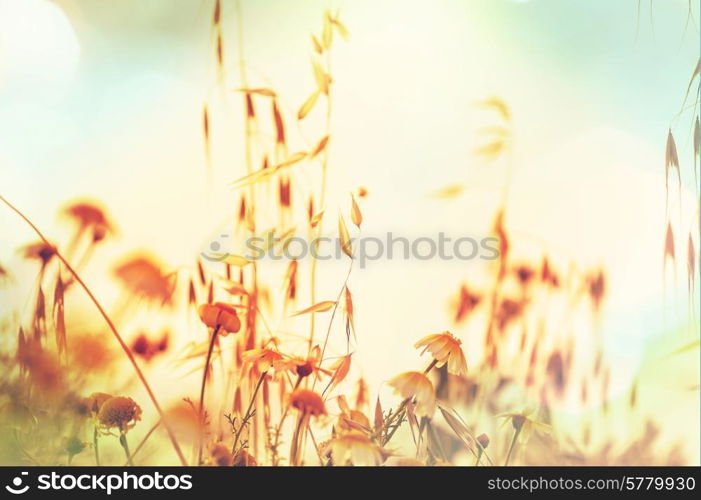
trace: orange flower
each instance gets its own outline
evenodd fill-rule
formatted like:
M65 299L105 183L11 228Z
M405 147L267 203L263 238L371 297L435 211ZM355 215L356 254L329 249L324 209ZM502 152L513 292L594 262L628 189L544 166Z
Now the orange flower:
M351 432L331 440L326 446L331 454L335 465L346 465L349 461L352 465L363 466L375 466L379 465L383 462L384 458L381 448L365 435L360 433Z
M98 420L104 429L117 428L123 433L135 426L136 422L141 419L141 409L137 403L132 399L127 397L112 397L103 403L98 414Z
M205 325L210 328L218 328L219 334L224 336L230 333L234 333L238 332L241 326L240 320L233 306L217 302L214 304L203 304L199 306L198 311L200 318Z
M95 203L91 201L81 201L72 204L64 209L64 214L77 222L80 231L91 228L93 229L93 241L100 241L108 233L113 231L113 227L105 213L105 211Z
M279 353L270 349L264 348L260 349L253 349L246 351L241 355L244 362L254 364L262 372L266 372L271 369L271 367L275 366L278 361L282 360L282 355Z
M56 248L53 246L42 241L24 246L21 250L25 258L39 260L42 264L43 267L49 262L56 253Z
M414 347L417 348L424 347L422 354L428 350L437 362L437 366L440 367L447 363L448 372L463 376L467 374L467 367L465 357L461 348L461 341L454 336L450 332L446 331L442 333L428 335L417 342Z
M320 367L321 350L317 344L312 350L307 358L296 357L283 360L278 360L274 365L276 370L282 371L286 369L295 373L301 378L314 374L320 378L319 374L331 375L331 372Z
M551 426L538 420L533 416L536 411L532 408L527 408L519 412L509 412L500 414L495 417L500 418L504 418L506 422L511 421L512 426L519 434L519 442L524 445L534 433L545 434L550 434Z
M290 395L290 405L306 415L318 416L321 415L326 415L327 413L324 403L320 395L313 391L305 389L297 389Z
M396 393L405 399L415 397L417 402L416 411L416 415L432 417L436 405L434 388L431 382L426 375L420 372L411 371L400 374L389 380L388 384L395 389Z
M138 297L159 305L171 305L174 286L172 275L168 275L155 257L146 254L132 256L117 266L114 271L115 275L129 292Z

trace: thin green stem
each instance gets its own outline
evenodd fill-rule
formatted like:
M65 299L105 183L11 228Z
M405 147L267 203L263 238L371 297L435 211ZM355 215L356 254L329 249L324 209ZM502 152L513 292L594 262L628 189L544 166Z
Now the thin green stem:
M514 433L504 465L508 466L511 457L513 452L519 435L521 431L522 427L519 427L515 429Z
M251 416L252 411L256 400L257 395L267 373L267 371L261 374L258 380L251 398L249 405L238 429L235 436L234 441L232 448L232 455L236 453L236 449L242 432Z
M199 398L198 410L199 420L199 425L204 426L204 399L207 377L209 371L209 367L213 350L218 334L220 327L218 324L213 330L207 352L203 373ZM198 451L198 464L201 463L203 442L203 437L201 436L199 440Z
M129 466L134 466L134 465L131 454L130 453L127 440L126 434L127 433L121 432L119 438L120 445L121 445L125 452L127 458L127 462Z
M98 445L98 430L97 426L94 427L93 440L94 450L96 465L100 466L99 450Z

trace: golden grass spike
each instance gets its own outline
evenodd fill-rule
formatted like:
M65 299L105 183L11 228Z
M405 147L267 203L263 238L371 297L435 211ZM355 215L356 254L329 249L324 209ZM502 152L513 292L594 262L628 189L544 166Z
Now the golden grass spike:
M349 37L349 33L347 29L343 23L339 20L337 16L333 18L332 17L331 22L333 26L342 38L347 41Z
M276 136L276 142L281 145L285 146L285 129L283 120L276 99L273 99L272 108L273 118L275 126Z
M220 0L216 0L215 5L213 16L213 26L217 26L220 24L221 16L221 9Z
M67 342L65 320L65 315L63 301L58 306L56 310L56 341L57 347L59 354L65 356L67 352Z
M298 120L301 120L305 118L313 108L320 94L320 90L315 90L310 96L302 105L299 110L297 116Z
M322 138L314 149L310 154L310 158L313 158L325 150L329 141L330 137L331 136L327 135Z
M203 125L203 134L205 142L205 147L207 159L209 162L210 154L210 128L208 107L206 102L203 107L202 123Z
M265 180L273 176L279 169L287 167L299 162L307 158L308 153L304 151L299 151L291 155L284 161L276 165L256 171L237 180L232 183L232 188L239 188L251 185Z
M360 377L357 381L354 392L354 406L356 410L360 410L366 406L369 403L368 398L368 394L369 390L368 385L364 378Z
M321 39L324 49L328 49L331 47L333 36L331 21L331 17L328 11L326 11L324 16L322 34L322 39Z
M665 241L665 245L664 254L665 258L671 258L674 264L675 258L675 252L674 237L672 228L670 222L668 222L666 232Z
M65 322L64 299L64 286L60 274L57 276L57 282L54 291L53 309L55 314L56 336L56 342L59 355L65 355L67 351L66 329Z
M331 392L337 386L345 380L350 370L352 353L338 359L331 367L332 372L333 370L333 375L328 391Z
M351 200L352 204L351 213L351 219L354 224L359 228L363 221L363 217L358 205L357 204L354 196L351 193Z
M233 182L232 185L233 188L239 188L248 186L265 180L273 176L276 170L272 168L267 168L256 171L241 178Z
M255 211L253 206L249 206L246 212L245 221L246 228L252 233L255 233L256 229L255 216Z
M383 426L384 421L382 408L379 396L378 395L376 402L374 413L374 429L375 433L379 433Z
M341 248L345 254L349 256L352 260L352 243L342 215L339 215L338 229L341 246Z
M310 313L325 312L332 308L336 305L336 301L322 301L311 306L307 308L296 312L291 315L292 317Z
M312 34L311 37L313 47L316 53L320 55L322 54L324 49L319 41L316 36Z
M696 262L696 254L693 242L692 234L689 232L687 255L687 262L688 284L688 290L690 294L693 293L694 285L695 272Z
M310 227L315 228L319 223L322 219L324 214L323 210L313 215L310 220Z
M45 303L45 295L41 286L39 286L36 305L35 314L36 319L43 320L47 318L45 312L46 308Z
M246 93L245 95L246 111L246 116L248 120L253 120L255 117L255 108L253 102L253 100L250 93Z
M676 145L674 138L672 134L671 129L669 129L666 147L665 164L665 177L666 187L668 190L669 176L669 172L670 168L676 169L679 177L679 181L681 186L681 180L680 176L679 163Z
M197 261L197 267L198 275L200 282L202 286L206 285L207 281L205 271L203 266L200 260L198 258Z
M308 156L308 152L304 151L298 151L289 156L289 157L280 163L272 167L273 170L277 170L286 167L290 166L303 160Z
M219 70L222 71L223 67L223 46L221 32L217 33L216 51L217 65Z
M472 446L473 441L472 436L469 430L461 421L440 405L437 405L446 422L456 435L473 454L474 450Z
M193 280L191 279L189 280L188 293L188 305L191 306L196 306L197 302L197 297L195 289Z
M483 107L492 109L498 112L505 121L510 121L511 117L511 113L509 108L504 101L497 97L493 96L480 102L479 105Z
M502 152L504 148L505 143L502 139L497 139L482 146L476 149L475 150L475 154L486 157L487 159L492 160L496 159Z
M699 117L697 116L694 127L694 138L693 142L694 152L694 162L693 160L694 169L695 183L698 187L697 161L698 158L701 162L701 145L700 147L701 139L701 127Z
M227 293L234 295L248 295L248 291L246 290L245 286L240 283L226 279L223 282L223 286Z
M326 95L330 94L329 93L329 86L331 82L331 78L324 70L321 66L320 63L313 59L312 63L315 79L319 90Z
M345 306L346 314L348 318L355 339L354 313L354 311L352 299L352 295L350 291L346 285L344 293L345 295Z
M462 184L452 184L439 189L433 192L433 197L440 199L450 199L455 198L459 196L464 192L465 188Z

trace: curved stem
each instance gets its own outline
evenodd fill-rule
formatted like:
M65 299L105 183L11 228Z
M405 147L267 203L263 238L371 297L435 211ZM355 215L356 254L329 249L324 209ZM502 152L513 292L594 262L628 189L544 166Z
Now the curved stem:
M309 416L304 413L301 413L298 420L293 436L291 444L290 455L290 464L295 466L299 465L299 456L301 448L300 442L304 435L304 431L305 425L309 418Z
M516 429L515 429L514 433L504 465L508 466L511 457L514 449L515 447L516 442L521 431L521 427L520 427Z
M204 398L208 371L214 346L219 332L220 326L217 326L213 331L208 348L203 373L200 391L198 408L199 420L199 425L203 427L204 425ZM198 448L198 464L201 463L203 440L202 432L200 432L200 436Z
M114 324L94 295L77 273L57 249L52 246L54 248L56 256L83 289L100 313L128 358L160 417L164 417L163 412L149 384L137 363L131 351L117 330ZM45 244L52 245L43 234L24 214L0 194L0 200L4 203L29 225ZM171 442L182 464L186 467L187 463L171 427L164 419L164 426L165 426Z
M97 426L95 426L93 436L93 440L94 450L96 465L99 466L101 465L100 462L98 444L98 430Z
M130 453L127 441L127 439L126 435L124 432L120 433L119 440L120 444L124 450L127 458L127 462L130 466L134 466L131 454Z
M238 444L240 436L243 430L251 416L251 414L257 395L267 373L267 371L261 374L258 380L251 398L249 405L243 418L240 426L235 435L234 442L232 448L232 455L236 452L236 448Z

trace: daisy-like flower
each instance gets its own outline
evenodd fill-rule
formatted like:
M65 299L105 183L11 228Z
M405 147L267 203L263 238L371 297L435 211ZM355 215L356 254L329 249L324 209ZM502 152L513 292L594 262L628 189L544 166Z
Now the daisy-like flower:
M283 359L282 354L273 350L266 348L259 349L253 349L245 351L242 355L243 363L249 363L256 366L260 372L267 372L273 367L275 367L277 363Z
M320 367L321 359L321 350L317 344L311 351L308 357L304 358L298 357L294 357L286 359L282 359L275 362L274 366L277 372L278 371L288 370L303 378L313 374L319 378L320 378L320 374L331 375L330 371Z
M429 335L419 340L414 346L416 348L424 347L421 353L422 354L428 351L437 362L436 366L440 367L447 363L447 368L450 373L463 376L467 374L467 367L466 360L461 347L461 341L454 336L450 332L446 331L442 333Z
M217 332L223 336L238 332L241 326L241 322L234 307L223 303L218 302L214 304L203 304L199 306L198 313L201 320L207 327L220 330Z
M433 385L426 375L420 372L410 371L398 375L389 380L388 384L395 389L395 393L406 399L415 397L417 402L415 413L420 416L433 416L436 406L435 393Z
M327 413L324 403L320 395L313 391L305 389L296 389L290 396L290 405L300 411L302 414L314 416L326 415Z
M348 463L358 466L376 466L381 464L384 460L384 456L380 447L376 444L367 436L361 433L353 432L349 432L331 440L326 446L332 457L335 465L345 465Z
M46 265L56 254L56 248L49 244L42 241L24 246L21 250L21 252L25 258L38 260L42 263L42 267Z
M510 421L515 431L518 432L518 440L521 445L526 444L534 432L541 434L548 434L551 429L550 425L539 421L534 418L535 412L533 408L528 408L518 412L508 412L497 415L497 418L504 418L506 422Z
M113 232L113 227L104 210L94 202L83 201L76 202L65 208L64 213L67 217L75 221L78 226L78 234L81 234L84 230L92 229L92 237L95 242L102 240L107 233Z
M140 420L142 411L138 404L131 398L118 396L110 398L102 404L97 416L99 422L102 427L107 430L114 428L119 429L120 433L124 433L135 426L136 422Z

